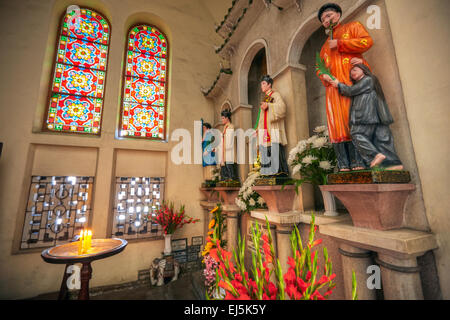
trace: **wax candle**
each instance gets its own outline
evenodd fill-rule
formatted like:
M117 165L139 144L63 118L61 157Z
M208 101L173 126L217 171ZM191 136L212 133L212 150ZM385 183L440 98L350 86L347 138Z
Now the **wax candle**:
M90 229L87 234L86 248L86 252L91 248L92 236L92 232Z
M87 246L86 248L87 242L87 230L84 230L83 233L83 239L82 250L84 254L87 250Z

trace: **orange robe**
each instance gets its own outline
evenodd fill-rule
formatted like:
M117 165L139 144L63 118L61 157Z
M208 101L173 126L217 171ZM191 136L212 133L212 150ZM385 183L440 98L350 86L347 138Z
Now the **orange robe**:
M344 25L339 24L335 27L332 38L338 40L338 47L331 50L328 43L329 37L321 50L320 55L333 76L346 85L352 85L350 78L350 71L352 68L351 59L355 57L362 58L365 65L369 66L367 62L363 59L362 54L371 48L373 44L372 39L362 24L358 22L351 22ZM329 134L332 143L339 143L351 140L349 124L349 113L351 102L351 98L340 95L337 88L335 88L327 82L320 75L320 78L326 88L326 106Z

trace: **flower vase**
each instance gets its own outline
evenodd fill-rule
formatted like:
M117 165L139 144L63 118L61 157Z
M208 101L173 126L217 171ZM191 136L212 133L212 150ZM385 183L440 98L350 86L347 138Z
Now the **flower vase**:
M164 255L170 255L172 253L171 240L172 234L164 234L165 244L164 251Z
M325 211L324 214L326 216L338 216L339 214L336 209L336 203L334 195L331 192L323 190L320 187L322 195L324 204Z

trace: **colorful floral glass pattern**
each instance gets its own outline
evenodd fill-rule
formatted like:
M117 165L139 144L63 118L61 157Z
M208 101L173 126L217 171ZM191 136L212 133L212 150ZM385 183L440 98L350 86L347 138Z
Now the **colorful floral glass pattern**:
M120 132L121 136L141 137L146 138L161 139L165 138L166 117L167 67L167 41L162 33L155 28L150 26L141 25L130 29L128 40L128 46L125 75L122 112Z
M51 131L96 134L100 133L100 129L106 73L110 28L108 22L99 14L91 10L81 8L80 15L75 16L71 12L64 17L57 49L57 53L52 85L52 92L46 122L47 129Z

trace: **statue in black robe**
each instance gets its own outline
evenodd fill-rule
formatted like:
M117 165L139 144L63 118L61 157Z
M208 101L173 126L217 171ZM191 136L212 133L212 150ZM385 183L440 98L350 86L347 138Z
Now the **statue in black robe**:
M403 170L403 166L395 150L393 137L389 127L394 121L386 102L385 97L378 79L373 75L368 67L362 64L356 64L349 73L354 86L348 86L335 80L332 84L339 89L339 94L353 98L350 110L350 131L354 145L366 164L372 168L378 166L384 167L388 170Z

